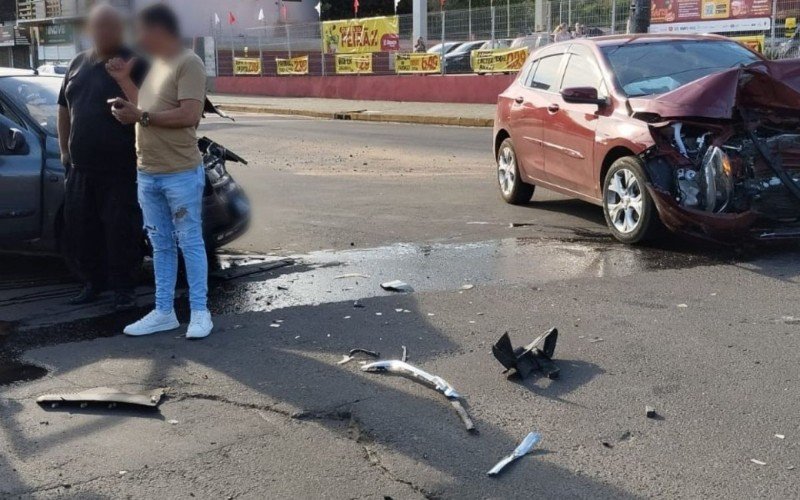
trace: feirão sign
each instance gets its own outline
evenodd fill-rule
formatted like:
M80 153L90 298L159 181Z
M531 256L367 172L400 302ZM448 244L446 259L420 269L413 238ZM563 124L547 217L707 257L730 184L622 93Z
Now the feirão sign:
M397 16L380 17L322 22L322 32L323 52L328 53L358 53L391 52L399 50L399 22Z

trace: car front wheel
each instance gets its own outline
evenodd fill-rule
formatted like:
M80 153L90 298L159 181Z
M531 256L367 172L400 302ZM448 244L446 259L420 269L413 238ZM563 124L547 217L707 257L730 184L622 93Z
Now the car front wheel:
M614 162L605 176L603 187L603 210L606 222L611 232L616 239L627 244L637 244L653 238L656 234L660 225L660 221L651 197L645 186L647 181L646 175L639 159L635 157L623 157Z
M501 144L498 150L497 157L497 173L499 186L501 195L506 202L512 204L521 204L529 202L533 195L535 186L531 184L525 183L521 180L517 159L513 144L510 138L506 138Z

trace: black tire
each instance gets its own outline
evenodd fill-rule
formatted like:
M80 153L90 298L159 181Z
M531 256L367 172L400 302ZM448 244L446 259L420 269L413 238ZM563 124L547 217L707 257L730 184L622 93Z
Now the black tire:
M496 160L497 164L497 172L498 186L502 197L508 204L524 204L529 202L534 194L535 186L524 182L521 179L516 155L512 140L507 137L498 148Z
M654 239L659 233L662 225L651 196L646 188L647 177L640 159L636 157L630 156L617 159L609 169L603 180L603 211L606 222L613 236L622 243L629 244L638 244Z

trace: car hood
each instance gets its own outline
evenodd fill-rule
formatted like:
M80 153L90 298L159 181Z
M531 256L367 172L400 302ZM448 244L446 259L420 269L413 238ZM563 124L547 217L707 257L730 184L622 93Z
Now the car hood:
M684 85L672 91L652 96L630 98L629 103L634 115L640 113L655 114L664 119L683 117L696 117L712 119L729 119L733 118L735 108L739 106L764 109L796 116L800 107L800 59L779 61L760 61L744 67L735 68L712 74Z

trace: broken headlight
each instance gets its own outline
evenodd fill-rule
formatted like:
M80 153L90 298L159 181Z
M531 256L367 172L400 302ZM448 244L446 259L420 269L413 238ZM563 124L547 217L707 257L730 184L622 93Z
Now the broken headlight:
M708 212L722 212L729 206L733 192L733 180L731 160L727 154L720 148L716 146L710 146L706 152L702 160L699 179L700 194L703 200L703 208Z

